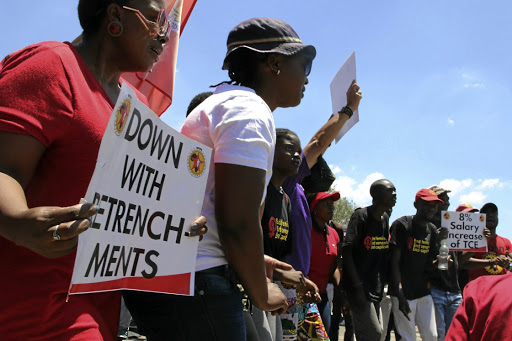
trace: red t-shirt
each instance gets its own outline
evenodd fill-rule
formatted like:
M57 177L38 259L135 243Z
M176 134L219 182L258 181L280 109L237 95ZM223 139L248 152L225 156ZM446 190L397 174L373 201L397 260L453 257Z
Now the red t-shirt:
M44 42L25 48L10 55L3 63L3 67L0 71L0 131L31 135L47 148L26 190L28 206L70 206L78 203L85 194L94 170L100 143L113 108L113 103L70 43ZM114 292L71 296L66 304L66 298L74 263L75 252L56 259L48 259L0 237L0 272L2 276L0 283L0 335L10 340L116 340L119 316L120 292Z
M318 286L320 293L325 293L331 272L332 269L337 259L338 251L337 247L340 240L338 234L334 228L328 226L326 233L319 231L317 228L313 227L311 231L311 243L312 247L310 268L308 276L310 280L311 280Z
M501 276L483 276L471 282L465 287L463 302L459 307L453 319L449 330L445 338L446 341L475 341L486 340L490 341L505 340L509 340L512 336L512 314L509 313L512 309L512 296L510 292L512 285L512 273Z
M512 245L510 241L506 238L500 236L496 236L488 240L488 253L476 252L473 256L473 258L484 259L493 259L500 255L506 255L512 252ZM507 269L505 269L497 265L493 266L488 266L484 268L468 270L470 281L475 279L481 276L490 275L499 275L507 273Z

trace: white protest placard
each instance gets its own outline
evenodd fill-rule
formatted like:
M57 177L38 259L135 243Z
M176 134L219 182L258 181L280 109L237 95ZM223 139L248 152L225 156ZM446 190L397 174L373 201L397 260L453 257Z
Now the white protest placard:
M356 79L356 67L355 52L352 53L345 62L336 74L330 85L331 98L333 114L337 113L340 110L347 104L346 93L352 83L352 81ZM338 133L335 139L336 143L359 121L359 117L358 110L356 110L351 118L345 123L343 127Z
M484 235L484 229L486 225L486 218L485 214L477 213L468 213L449 211L441 211L441 227L448 229L447 245L451 251L462 251L483 252L487 252L487 240Z
M193 295L194 275L198 238L185 237L184 233L189 230L192 221L200 215L210 163L211 149L188 138L166 125L163 121L139 100L133 90L124 84L102 140L95 169L85 197L85 201L99 205L100 210L91 220L91 227L80 236L69 294L127 289L185 295Z

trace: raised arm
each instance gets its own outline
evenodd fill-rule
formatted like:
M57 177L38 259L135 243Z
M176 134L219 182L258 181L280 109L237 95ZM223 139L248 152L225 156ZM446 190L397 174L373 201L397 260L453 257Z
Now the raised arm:
M332 142L345 123L349 119L349 115L345 113L336 113L330 117L330 118L314 135L307 145L303 149L308 165L311 169L316 164L318 157L324 153ZM357 110L361 99L362 95L357 84L354 80L347 92L347 107L349 107L352 112Z
M279 290L274 288L274 284L267 285L263 246L261 222L259 214L261 200L265 187L265 170L232 164L215 163L215 182L216 186L215 199L215 209L219 235L227 260L236 272L253 303L262 310L284 312L288 306L286 298Z

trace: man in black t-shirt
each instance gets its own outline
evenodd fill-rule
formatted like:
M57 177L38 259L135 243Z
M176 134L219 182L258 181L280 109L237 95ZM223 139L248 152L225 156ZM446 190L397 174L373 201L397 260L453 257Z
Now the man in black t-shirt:
M357 209L351 217L342 249L343 259L343 283L351 308L355 332L357 340L380 340L382 332L382 325L379 321L379 302L381 301L387 272L389 244L389 217L385 212L394 206L396 202L396 188L389 180L382 179L374 182L370 188L370 193L373 199L371 206Z
M415 216L405 216L398 219L392 224L391 229L390 249L391 249L389 290L391 295L395 325L403 340L416 340L415 324L417 325L423 341L437 341L437 334L434 307L429 288L429 276L434 266L433 262L437 258L436 239L437 233L435 225L430 222L437 210L438 204L443 202L432 189L422 189L416 193L414 205L417 211Z
M453 251L449 251L450 259L447 270L439 270L436 262L430 277L430 289L434 304L437 330L438 336L438 341L444 341L446 333L449 328L454 315L462 301L462 297L458 281L459 259L459 252ZM436 248L436 254L439 254L440 241L447 238L447 229L441 229L441 211L447 211L450 204L448 194L450 191L437 186L430 187L444 203L438 205L438 209L432 221L436 226L438 234L438 238ZM455 211L464 212L473 212L478 210L470 206L460 205Z

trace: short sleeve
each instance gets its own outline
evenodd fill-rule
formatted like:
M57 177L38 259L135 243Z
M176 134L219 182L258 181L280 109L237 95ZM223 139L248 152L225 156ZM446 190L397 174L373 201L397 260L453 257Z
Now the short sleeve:
M401 221L397 220L392 224L390 234L390 245L398 246L398 247L403 244L404 235L405 229L405 227Z
M506 252L508 253L512 253L512 244L510 240L506 238L504 238L505 240L506 248Z
M60 55L56 50L69 48L64 44L56 43L51 47L35 45L19 51L11 55L4 60L0 74L0 131L30 135L34 137L47 147L62 134L74 111L69 81Z
M260 169L267 170L269 165L269 160L273 155L273 149L275 137L275 131L272 116L268 108L262 103L253 99L252 97L247 96L229 100L220 105L218 112L222 114L212 116L211 136L215 147L215 163L225 163L246 166Z
M360 240L362 230L364 226L364 222L359 213L357 209L352 215L347 228L346 235L344 241L343 246L350 246L355 244L357 245Z

